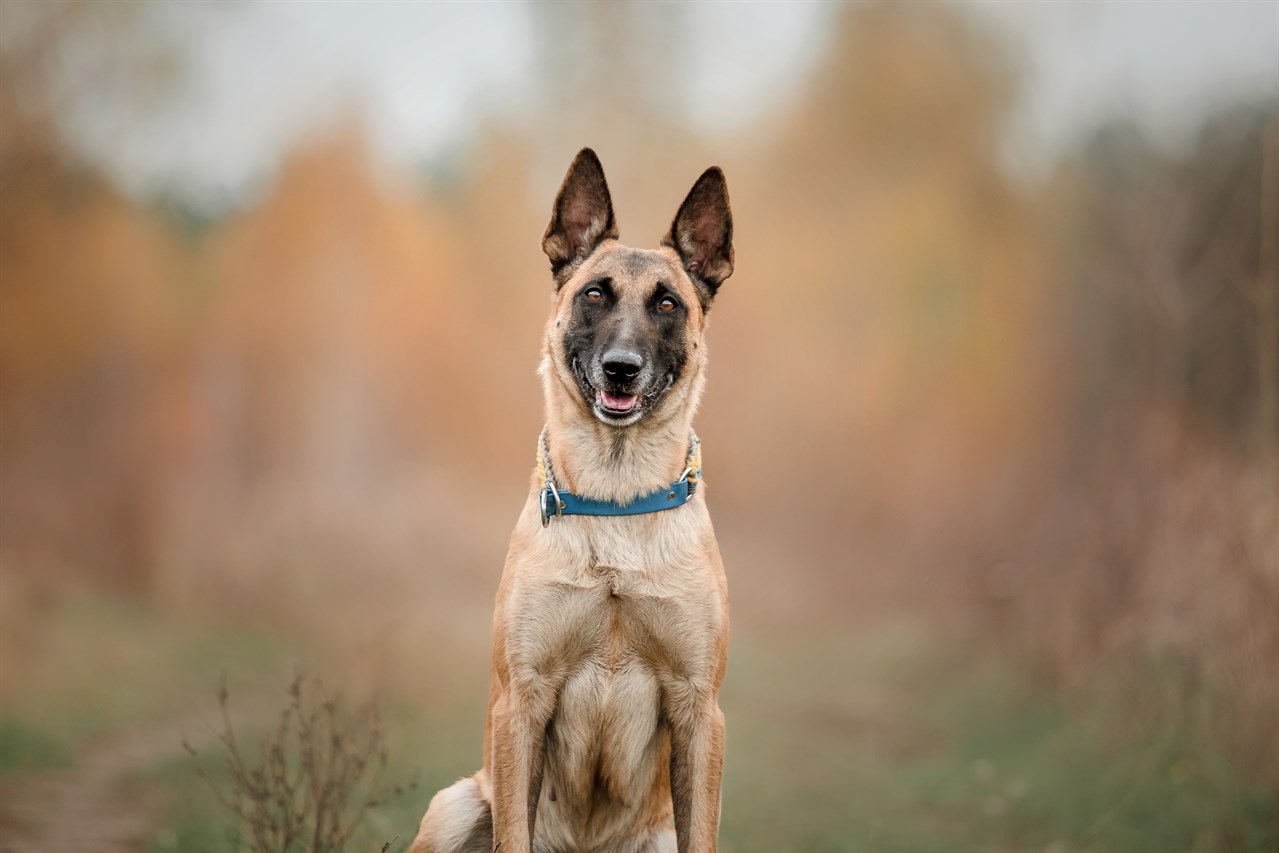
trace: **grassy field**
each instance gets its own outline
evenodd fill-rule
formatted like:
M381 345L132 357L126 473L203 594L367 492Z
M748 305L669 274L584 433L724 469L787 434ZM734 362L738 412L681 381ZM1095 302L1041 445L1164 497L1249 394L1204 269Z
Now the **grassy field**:
M739 850L1028 850L1073 851L1272 850L1279 841L1279 816L1273 796L1240 784L1223 754L1204 739L1209 708L1176 708L1176 678L1166 673L1137 685L1115 685L1101 694L1052 695L1033 690L1005 666L962 659L928 644L923 637L899 630L870 635L851 658L838 652L801 670L787 663L785 649L737 649L737 672L723 703L737 709L726 782L724 836L726 849ZM823 663L839 687L812 679L812 668Z
M1210 737L1213 709L1206 700L1187 701L1175 667L1153 663L1130 679L1088 692L1036 690L1008 666L942 645L912 623L876 623L841 636L808 637L798 628L775 635L746 623L738 629L722 704L730 722L721 846L730 853L802 851L1270 851L1279 846L1279 814L1274 796L1245 785ZM301 655L279 637L161 617L117 600L81 599L58 611L42 630L78 640L48 647L26 672L29 689L9 696L0 721L0 790L9 792L0 829L20 842L15 850L40 849L40 808L54 809L58 797L73 797L93 808L137 812L120 828L119 848L164 853L235 850L238 831L180 747L183 734L195 741L216 784L227 782L217 745L214 691L221 673L229 673L231 716L247 739L284 705L288 672ZM433 703L390 693L381 702L390 753L389 779L416 780L419 788L368 815L350 850L405 850L431 792L478 767L483 721L483 675L463 679ZM25 794L44 785L51 803Z

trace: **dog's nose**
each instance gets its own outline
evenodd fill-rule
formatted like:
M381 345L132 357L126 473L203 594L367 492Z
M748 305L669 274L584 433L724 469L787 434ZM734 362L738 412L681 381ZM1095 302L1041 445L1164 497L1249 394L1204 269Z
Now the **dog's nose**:
M606 376L611 380L618 383L624 383L634 379L639 372L643 364L643 358L639 354L628 350L615 348L607 351L602 358L602 367Z

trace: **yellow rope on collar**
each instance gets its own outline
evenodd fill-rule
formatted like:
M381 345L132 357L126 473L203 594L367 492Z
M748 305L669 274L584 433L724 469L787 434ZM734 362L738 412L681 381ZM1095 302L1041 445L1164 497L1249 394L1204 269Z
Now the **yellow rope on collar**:
M686 466L689 470L687 477L689 482L695 484L699 482L702 468L702 462L700 442L695 433L691 433L691 438L690 449L687 457Z
M543 452L544 446L544 432L542 437L540 437L537 445L536 460L538 475L538 482L545 486L549 480Z

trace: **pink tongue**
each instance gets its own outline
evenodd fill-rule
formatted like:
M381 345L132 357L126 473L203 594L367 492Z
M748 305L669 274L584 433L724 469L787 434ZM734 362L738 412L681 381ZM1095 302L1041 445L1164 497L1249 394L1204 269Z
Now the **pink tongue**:
M637 395L624 394L615 394L605 390L599 392L603 404L608 408L617 411L628 411L634 406L637 399Z

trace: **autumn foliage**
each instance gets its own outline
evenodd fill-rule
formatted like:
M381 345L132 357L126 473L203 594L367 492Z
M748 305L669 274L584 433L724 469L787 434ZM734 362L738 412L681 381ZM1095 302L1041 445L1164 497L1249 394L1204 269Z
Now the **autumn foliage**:
M205 223L123 194L69 154L55 132L21 114L0 142L0 622L50 585L88 579L170 607L301 608L334 605L270 590L293 563L322 564L359 587L388 567L429 572L447 586L486 543L518 506L540 421L535 364L551 279L537 247L557 173L580 144L596 144L610 175L624 241L653 246L695 170L713 160L727 171L737 225L737 270L712 311L712 378L700 422L719 534L730 546L735 601L746 611L839 621L874 601L928 614L978 647L1002 649L1050 682L1083 680L1152 657L1177 659L1195 686L1225 696L1220 724L1256 776L1275 779L1277 680L1262 675L1279 659L1279 540L1275 318L1279 109L1274 101L1221 111L1189 150L1172 153L1117 122L1034 181L1010 178L998 152L1018 91L1000 43L961 13L943 5L859 3L840 14L826 54L803 89L745 140L656 133L654 121L678 122L637 98L593 125L588 110L563 104L562 122L488 128L432 180L391 170L371 153L356 117L300 142L254 199Z

